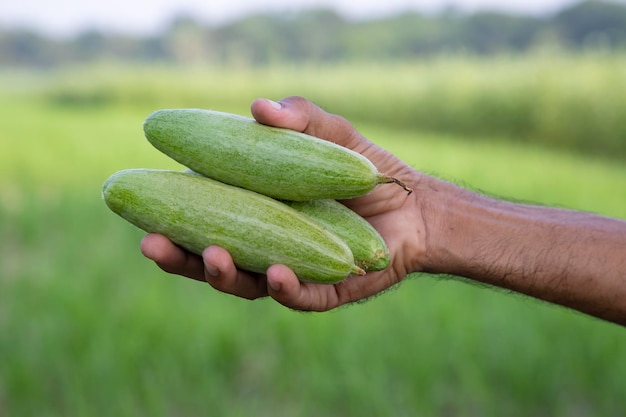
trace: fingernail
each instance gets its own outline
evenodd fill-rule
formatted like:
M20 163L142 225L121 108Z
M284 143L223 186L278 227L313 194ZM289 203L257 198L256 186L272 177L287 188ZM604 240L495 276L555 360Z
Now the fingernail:
M206 272L213 277L218 277L219 275L219 270L216 268L210 265L205 265Z
M274 292L278 292L281 290L281 286L280 282L278 282L268 279L268 283L270 287Z
M281 110L282 108L282 104L278 102L277 102L267 99L267 101L271 106L277 110Z

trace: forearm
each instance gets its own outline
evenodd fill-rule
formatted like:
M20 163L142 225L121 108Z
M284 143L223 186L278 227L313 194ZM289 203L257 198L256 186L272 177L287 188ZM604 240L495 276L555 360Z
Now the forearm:
M626 222L592 214L554 208L518 204L497 200L443 183L437 183L440 190L433 202L433 208L437 207L438 217L429 233L427 268L433 272L458 275L491 285L504 288L575 309L607 320L626 324Z

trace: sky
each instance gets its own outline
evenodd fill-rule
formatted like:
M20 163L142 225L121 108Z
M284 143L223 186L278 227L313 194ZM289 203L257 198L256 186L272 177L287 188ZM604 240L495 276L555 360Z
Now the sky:
M269 12L292 12L314 8L325 7L335 10L348 18L362 19L381 17L411 10L428 13L436 12L448 6L452 6L462 11L495 10L533 14L550 13L566 5L575 3L576 0L375 0L53 0L0 0L0 28L29 28L47 35L61 37L72 36L82 31L92 29L138 35L144 35L157 32L168 24L174 16L181 15L191 16L204 23L215 25L223 24L245 15L262 11Z

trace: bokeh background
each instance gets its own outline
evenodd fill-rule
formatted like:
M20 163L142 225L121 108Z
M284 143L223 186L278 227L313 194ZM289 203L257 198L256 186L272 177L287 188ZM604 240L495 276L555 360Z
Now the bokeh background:
M246 301L216 292L201 283L165 274L139 254L141 232L108 211L100 196L102 181L119 169L142 167L182 169L144 141L141 126L146 115L159 108L200 107L249 115L249 105L255 97L305 96L330 111L347 117L364 134L418 169L494 196L626 217L626 4L608 1L491 3L406 2L387 9L379 3L307 2L215 2L178 8L163 1L152 4L103 2L93 10L83 4L28 1L0 5L0 416L8 416L538 416L622 416L626 410L626 334L622 328L561 308L452 277L413 274L397 287L369 301L322 314L293 313L269 300Z

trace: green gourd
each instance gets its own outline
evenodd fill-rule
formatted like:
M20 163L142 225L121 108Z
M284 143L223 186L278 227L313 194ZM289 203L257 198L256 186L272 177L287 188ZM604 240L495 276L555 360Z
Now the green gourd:
M359 215L338 201L327 199L299 202L284 202L289 206L310 217L321 224L339 237L350 247L357 265L367 271L376 271L385 269L389 266L390 260L388 248L384 240L372 225Z
M308 217L283 203L263 195L199 176L174 171L147 169L130 169L115 173L105 181L102 192L105 203L114 212L129 222L145 231L163 234L175 243L193 253L200 254L207 246L218 245L228 250L239 268L254 272L264 273L270 265L279 263L290 267L302 281L321 283L336 283L353 274L364 275L364 271L355 264L352 252L341 239Z
M378 172L376 167L364 156L334 143L291 130L266 126L252 119L228 113L199 109L164 109L152 113L145 119L143 127L146 138L154 147L185 166L207 177L282 200L301 201L323 199L347 199L366 194L382 183L398 183L410 192L402 182Z

